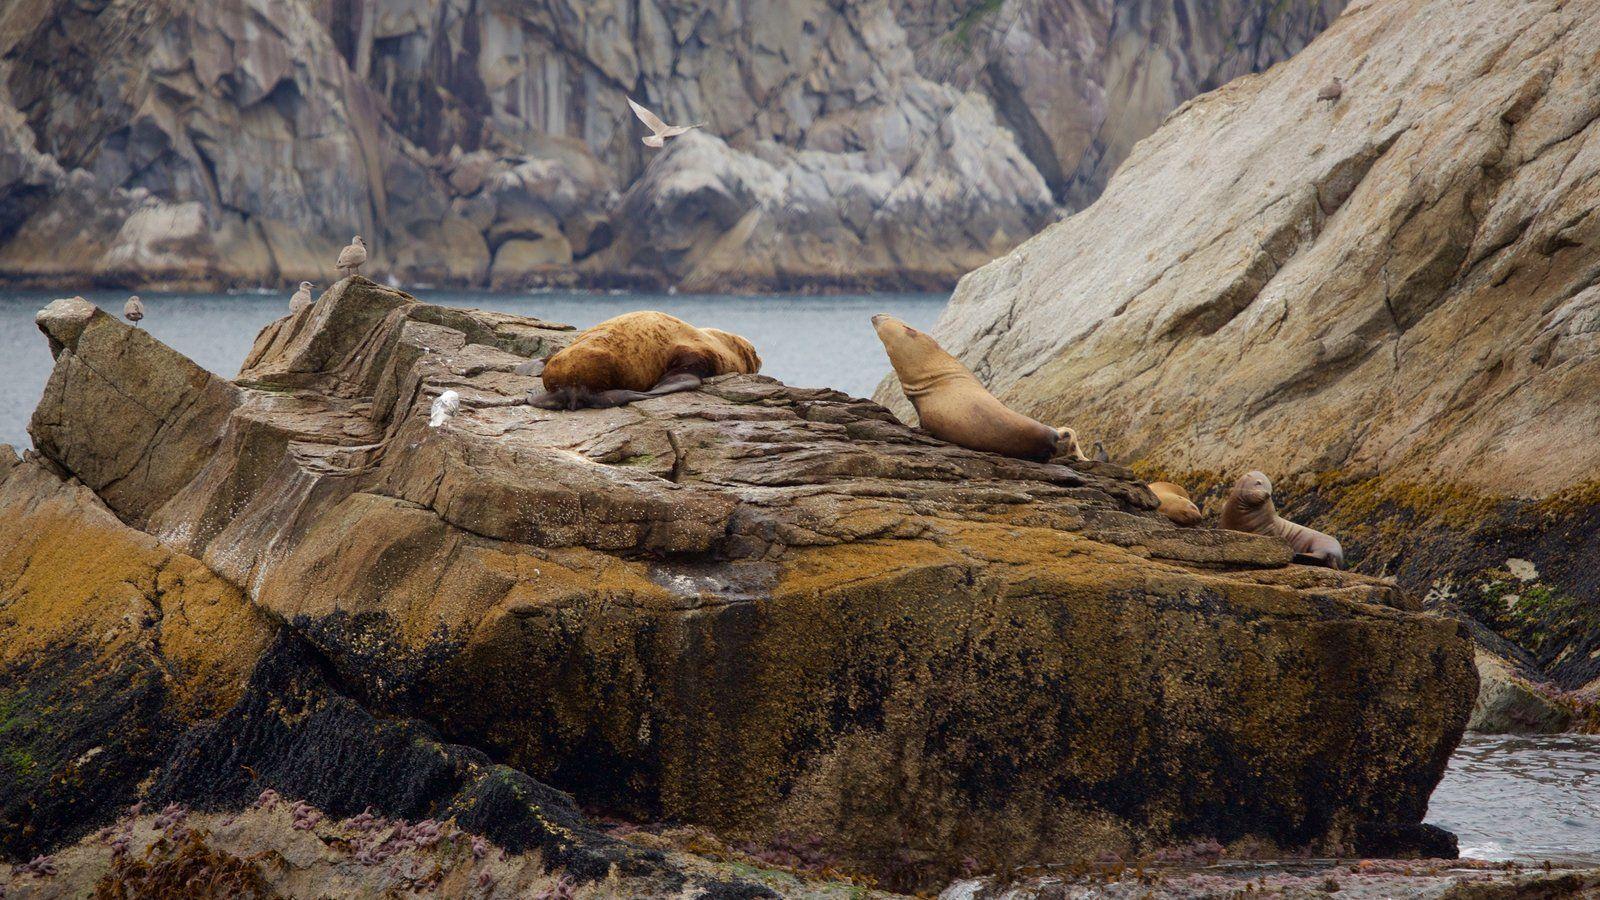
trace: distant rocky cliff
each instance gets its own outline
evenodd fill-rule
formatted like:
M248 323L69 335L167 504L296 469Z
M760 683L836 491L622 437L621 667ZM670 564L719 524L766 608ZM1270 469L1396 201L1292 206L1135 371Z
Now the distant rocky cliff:
M406 282L505 286L571 281L752 289L946 285L1095 197L1128 150L1183 99L1291 55L1336 17L1343 0L1234 0L1218 3L1088 0L801 0L797 2L413 0L230 0L193 4L148 0L15 0L0 11L0 282L201 287L327 281L335 252L358 231L373 245L372 273ZM642 146L625 97L636 97L674 121L704 121L707 127L657 153Z
M1363 0L1290 62L1190 102L1138 147L1096 203L962 281L936 333L1006 400L1027 412L1105 440L1115 457L1210 490L1254 466L1273 474L1291 511L1341 535L1358 566L1460 607L1513 642L1498 648L1568 688L1600 692L1600 514L1600 92L1600 3L1526 0ZM1317 101L1318 90L1337 74L1347 81L1338 104Z

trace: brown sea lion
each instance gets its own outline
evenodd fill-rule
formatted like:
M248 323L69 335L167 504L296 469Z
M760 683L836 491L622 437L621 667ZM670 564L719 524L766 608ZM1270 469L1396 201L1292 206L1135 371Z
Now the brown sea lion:
M616 316L582 332L573 343L545 360L541 376L546 391L529 393L529 404L545 409L611 407L699 387L704 378L733 373L755 374L762 364L752 344L743 337L716 329L697 327L662 312L642 311Z
M904 391L916 409L923 428L937 438L970 449L1041 462L1060 457L1086 460L1071 428L1055 429L1007 408L984 387L969 370L928 335L889 315L874 315L872 322Z
M1203 518L1199 509L1193 502L1185 488L1175 483L1163 482L1149 482L1148 487L1160 502L1159 512L1174 523L1183 526L1191 526L1199 523Z
M1251 471L1239 479L1230 491L1223 507L1220 524L1227 529L1276 537L1283 540L1294 550L1296 562L1338 569L1343 568L1344 556L1340 543L1329 535L1284 519L1277 515L1272 497L1272 485L1267 476L1258 471Z

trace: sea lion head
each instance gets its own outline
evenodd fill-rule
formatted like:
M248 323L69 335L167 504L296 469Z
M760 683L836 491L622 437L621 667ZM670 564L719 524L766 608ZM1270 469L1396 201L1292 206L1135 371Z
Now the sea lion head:
M762 363L752 343L740 335L714 328L706 328L701 330L708 336L720 344L740 360L743 365L742 371L747 374L759 373Z
M1234 486L1233 493L1240 505L1249 508L1257 508L1272 501L1272 485L1267 476L1259 471L1251 471L1239 479Z
M913 396L929 387L938 376L966 372L965 368L929 335L890 315L880 314L872 317L873 326L889 357L892 366L906 393Z

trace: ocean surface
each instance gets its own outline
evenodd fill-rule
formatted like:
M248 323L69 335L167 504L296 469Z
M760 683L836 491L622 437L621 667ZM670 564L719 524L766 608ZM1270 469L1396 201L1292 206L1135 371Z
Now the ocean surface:
M1590 866L1600 865L1600 735L1489 736L1469 734L1464 738L1431 802L1427 821L1457 834L1462 857L1492 860L1545 861Z
M629 310L660 309L695 323L734 331L752 339L764 359L764 371L794 385L834 387L859 396L868 396L890 368L868 319L885 311L921 328L931 327L945 303L944 295L761 297L550 292L530 294L418 291L416 295L431 302L525 314L584 327ZM1565 862L1600 866L1600 736L1507 737L1467 735L1431 801L1428 821L1457 833L1464 856L1482 859ZM152 334L218 374L232 377L261 327L287 312L286 294L194 295L144 295L148 315L142 324ZM41 393L52 364L45 341L33 324L33 314L56 295L41 293L0 293L0 442L27 448L26 422ZM87 296L108 310L119 313L126 294L95 293Z
M738 296L543 292L527 294L419 290L412 293L427 302L505 311L586 327L627 311L657 308L698 325L734 331L753 341L763 359L763 372L795 386L830 386L858 396L869 396L890 366L870 323L871 315L888 312L919 328L932 327L944 305L946 295L894 294L827 296ZM280 294L141 294L147 314L141 325L153 335L219 375L233 377L262 326L287 313L288 291ZM0 293L0 443L23 448L32 446L25 429L53 365L45 340L33 324L34 313L60 294L46 292ZM127 293L92 292L84 296L119 316Z

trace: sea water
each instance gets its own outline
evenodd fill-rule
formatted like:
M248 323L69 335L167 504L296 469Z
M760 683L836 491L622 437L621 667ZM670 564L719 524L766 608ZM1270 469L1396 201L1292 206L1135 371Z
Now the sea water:
M890 366L869 320L874 314L886 312L922 329L931 327L945 304L945 294L889 294L826 296L747 296L550 291L530 294L417 290L414 294L427 302L504 311L584 328L624 312L649 309L664 311L701 326L716 327L744 335L754 343L763 360L763 372L795 386L832 387L857 396L869 396ZM288 292L270 294L141 294L147 313L140 326L211 371L232 378L262 327L287 313ZM35 313L61 292L0 293L0 444L30 447L26 426L53 365L45 339L32 324ZM119 316L127 293L91 292L83 296Z

